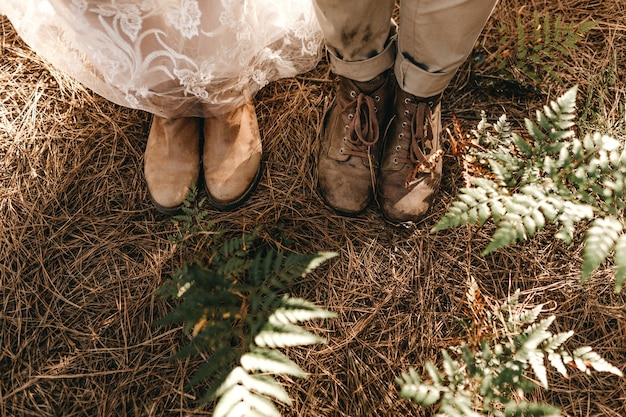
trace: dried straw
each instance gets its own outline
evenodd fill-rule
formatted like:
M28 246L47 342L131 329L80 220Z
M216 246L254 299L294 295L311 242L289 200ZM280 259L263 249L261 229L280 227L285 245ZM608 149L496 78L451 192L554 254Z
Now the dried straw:
M180 328L153 327L152 323L172 307L152 293L185 259L168 244L166 237L175 230L170 220L150 207L142 172L142 161L150 115L112 105L50 67L23 44L5 18L1 20L0 86L0 416L178 416L211 414L194 408L199 393L183 386L200 362L168 360L186 340ZM332 75L324 62L313 72L271 84L256 97L266 156L263 177L255 195L242 209L227 213L210 210L220 229L236 233L261 225L280 229L298 252L337 251L339 256L293 286L293 293L337 311L338 319L311 327L329 339L329 345L288 351L312 375L306 380L286 381L296 404L284 414L296 416L425 416L426 412L399 398L393 379L410 366L420 369L425 360L436 360L441 349L462 341L463 331L456 318L461 317L467 278L475 276L485 296L501 301L519 287L528 303L545 303L557 317L556 328L576 331L574 345L590 345L622 370L626 370L626 294L614 295L611 268L603 267L586 286L579 285L580 240L567 247L547 233L484 258L480 253L489 240L491 229L462 228L431 234L429 230L442 215L461 184L461 169L453 157L445 157L446 173L440 196L427 218L417 225L396 227L385 222L374 205L356 219L337 216L323 204L316 189L315 156L319 147L315 137L332 94ZM480 41L488 51L498 51L498 25L513 25L516 13L532 16L533 11L557 13L571 21L593 20L599 22L562 72L563 83L549 86L551 98L578 83L585 103L588 85L597 85L607 68L615 68L615 84L594 90L590 101L604 126L623 139L625 130L626 6L620 0L551 2L511 0L500 4ZM551 374L552 390L539 397L560 405L566 416L626 416L626 380L601 374L590 377L576 373L567 381ZM505 110L514 122L529 116L547 97L506 95L477 88L467 65L461 70L446 94L444 124L449 124L452 110L473 125L481 108L494 118Z

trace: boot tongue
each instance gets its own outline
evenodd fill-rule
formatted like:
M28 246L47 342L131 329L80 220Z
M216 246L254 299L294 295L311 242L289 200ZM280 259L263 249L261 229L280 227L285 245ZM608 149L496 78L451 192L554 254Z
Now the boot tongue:
M386 79L386 74L384 73L379 75L371 80L363 82L358 81L354 81L354 83L362 93L370 95L380 88L384 83Z

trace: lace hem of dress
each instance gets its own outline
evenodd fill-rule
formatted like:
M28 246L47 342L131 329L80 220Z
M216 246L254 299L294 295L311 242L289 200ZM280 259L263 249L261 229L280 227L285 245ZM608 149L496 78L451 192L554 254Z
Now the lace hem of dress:
M316 65L320 57L322 37L310 0L184 0L3 0L0 12L7 15L19 34L35 51L61 70L104 97L118 104L155 113L163 117L201 116L222 112L242 104L270 82L308 71Z

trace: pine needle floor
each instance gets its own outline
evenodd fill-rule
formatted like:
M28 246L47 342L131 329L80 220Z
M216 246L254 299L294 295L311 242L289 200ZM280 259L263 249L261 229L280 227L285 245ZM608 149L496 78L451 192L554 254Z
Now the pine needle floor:
M196 410L194 401L201 393L184 387L198 360L171 361L167 359L187 340L181 328L154 327L152 323L172 307L152 293L187 259L166 241L176 227L151 207L142 174L144 149L151 115L115 106L72 81L33 54L14 32L9 22L1 17L0 110L0 416L163 416L210 415L210 410ZM624 371L626 362L626 292L615 296L610 267L601 268L586 285L579 284L580 240L567 247L546 231L531 240L483 258L480 253L489 241L490 229L459 228L434 234L429 232L462 185L462 168L449 153L444 159L445 178L439 197L426 218L416 225L394 226L385 222L374 204L359 218L339 217L324 205L316 189L315 156L319 148L315 138L332 94L332 75L323 61L315 71L270 85L257 96L257 109L264 141L265 165L260 185L250 201L238 211L224 213L208 208L217 228L236 235L260 225L279 230L300 252L335 251L340 255L293 286L293 293L337 312L338 318L312 329L330 339L327 346L290 350L287 354L311 374L307 380L285 380L295 404L283 414L293 416L426 416L425 411L399 399L393 379L409 367L436 360L441 349L462 342L463 330L458 319L462 317L468 278L474 276L485 296L501 301L519 287L528 305L544 303L556 317L557 331L575 330L575 346L587 344ZM532 11L559 13L571 21L590 19L600 22L562 69L561 82L548 81L544 87L552 99L574 84L581 84L582 101L615 137L626 138L624 107L626 100L626 7L619 0L599 2L566 1L558 3L502 1L479 42L497 48L500 24L514 25L516 15L532 16ZM452 110L472 128L483 109L493 119L505 112L518 126L547 100L545 96L494 90L476 83L471 73L490 68L471 68L469 60L449 87L445 100L444 125L450 126ZM574 374L567 380L550 373L551 390L536 397L562 407L566 416L626 416L626 381L602 374ZM600 81L608 74L615 79L610 85Z

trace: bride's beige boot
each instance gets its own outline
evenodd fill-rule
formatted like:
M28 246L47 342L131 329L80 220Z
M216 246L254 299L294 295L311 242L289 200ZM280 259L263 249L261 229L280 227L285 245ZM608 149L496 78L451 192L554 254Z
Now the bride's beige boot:
M165 119L154 115L147 143L144 160L144 172L150 197L156 208L162 213L171 215L176 213L180 208L192 185L195 185L198 179L200 170L200 152L201 118L183 118Z
M223 115L205 118L204 123L203 169L206 190L208 198L214 206L222 210L229 210L240 206L249 196L253 191L261 175L262 144L255 109L251 101Z

